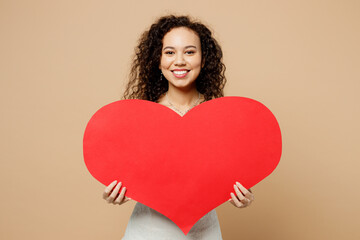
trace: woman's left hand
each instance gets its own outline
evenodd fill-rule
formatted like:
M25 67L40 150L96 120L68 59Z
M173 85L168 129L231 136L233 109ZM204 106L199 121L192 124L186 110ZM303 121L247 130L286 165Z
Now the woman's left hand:
M233 192L230 193L231 197L228 201L236 207L241 208L242 208L246 207L250 205L254 199L254 195L252 193L250 189L248 190L244 187L238 182L237 181L235 185L234 183L234 189L236 194L232 193Z

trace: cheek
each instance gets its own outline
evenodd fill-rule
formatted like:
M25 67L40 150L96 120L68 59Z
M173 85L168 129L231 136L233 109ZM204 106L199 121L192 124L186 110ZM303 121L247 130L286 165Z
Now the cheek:
M160 65L161 68L167 68L171 65L171 61L170 60L165 58L161 58Z
M192 66L197 68L198 67L202 68L201 67L202 61L201 63L202 59L201 57L197 57L196 59L192 59L194 60L192 65L194 65Z

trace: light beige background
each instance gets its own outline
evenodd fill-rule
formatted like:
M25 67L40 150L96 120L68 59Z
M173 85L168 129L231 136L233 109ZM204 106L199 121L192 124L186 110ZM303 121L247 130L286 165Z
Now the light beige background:
M301 0L194 1L190 0L176 1L104 1L86 0L80 1L0 0L0 96L1 100L0 137L0 171L1 177L0 240L35 239L121 239L135 202L120 206L108 205L101 197L104 187L87 172L82 155L82 135L87 122L94 112L102 106L119 99L129 70L130 60L139 35L158 17L167 13L190 14L208 24L223 47L228 81L226 95L244 96L259 100L271 109L279 121L283 135L283 154L279 165L273 174L253 188L256 200L248 209L238 209L227 203L217 208L224 239L279 239L283 240L326 239L360 239L359 222L359 177L360 69L360 2L356 0Z

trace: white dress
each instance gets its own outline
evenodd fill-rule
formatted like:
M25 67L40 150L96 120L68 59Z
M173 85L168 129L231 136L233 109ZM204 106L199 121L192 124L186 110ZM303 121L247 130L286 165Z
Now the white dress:
M196 240L222 240L222 237L219 223L215 209L205 215L193 226L187 235L184 234L178 226L165 216L141 203L137 202L134 209L127 226L125 234L122 240Z

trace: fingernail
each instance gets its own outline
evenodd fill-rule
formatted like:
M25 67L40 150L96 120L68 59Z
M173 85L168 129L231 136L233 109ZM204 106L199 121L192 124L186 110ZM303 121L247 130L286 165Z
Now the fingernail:
M238 185L240 185L240 183L238 182L235 183Z

